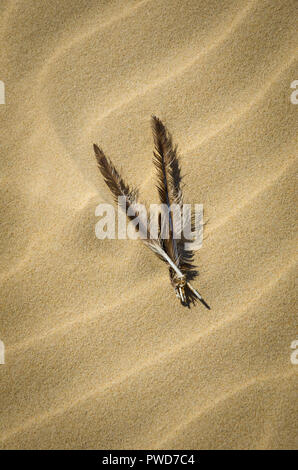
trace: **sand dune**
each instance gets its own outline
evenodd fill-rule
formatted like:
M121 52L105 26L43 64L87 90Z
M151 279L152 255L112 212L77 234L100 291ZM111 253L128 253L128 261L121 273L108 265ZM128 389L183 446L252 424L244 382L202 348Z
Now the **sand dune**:
M295 1L175 0L53 1L49 3L19 0L1 3L0 35L2 46L0 78L6 85L6 104L0 106L2 191L0 336L5 345L5 364L0 366L0 447L18 449L122 449L157 448L268 449L297 447L295 391L297 367L290 362L291 342L296 339L295 278L296 273L295 188L297 145L297 108L290 100L291 82L297 78ZM195 283L213 308L209 312L199 305L189 310L180 306L170 285L166 268L138 241L96 239L94 210L100 202L111 202L110 194L97 170L91 144L97 141L148 202L156 202L150 121L154 113L166 122L179 146L185 182L185 201L204 204L206 224L204 246L195 254L200 273Z

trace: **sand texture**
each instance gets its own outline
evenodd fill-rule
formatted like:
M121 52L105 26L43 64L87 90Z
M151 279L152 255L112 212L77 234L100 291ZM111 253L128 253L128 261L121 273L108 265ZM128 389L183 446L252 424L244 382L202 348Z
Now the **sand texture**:
M298 105L291 104L291 84L297 77L297 2L293 0L102 0L52 0L48 2L29 0L2 0L0 6L0 78L6 86L6 105L0 105L1 133L0 338L5 344L5 364L0 366L0 448L5 449L281 449L297 447L297 367L291 363L291 344L297 337L295 283L296 267L295 198ZM211 306L210 312L200 304L192 309L183 308L174 295L165 266L138 240L98 240L95 235L95 206L113 200L97 168L91 144L98 143L141 194L146 203L157 202L152 157L153 145L149 119L152 114L159 116L169 128L180 151L185 187L185 203L203 203L206 224L203 245L194 257L201 273L194 282Z

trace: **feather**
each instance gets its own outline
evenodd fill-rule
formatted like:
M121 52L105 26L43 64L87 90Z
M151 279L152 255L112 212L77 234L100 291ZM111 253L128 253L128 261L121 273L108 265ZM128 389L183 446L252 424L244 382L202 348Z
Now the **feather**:
M178 189L175 183L178 174L175 174L175 170L179 170L179 165L174 165L178 162L175 150L172 145L172 141L161 121L157 117L153 116L152 119L152 129L155 147L153 162L157 169L158 184L157 185L160 201L162 204L166 205L169 219L169 237L164 239L164 244L165 250L174 262L177 264L179 263L179 257L177 244L177 240L174 235L174 226L173 213L171 209L171 204L179 204L181 199L179 192L175 190Z
M114 199L118 204L118 197L125 196L127 200L127 204L137 202L138 194L137 190L133 188L131 189L124 181L112 163L105 155L103 151L95 144L93 146L98 165L98 166L107 185L113 194Z
M174 222L175 214L171 209L171 207L177 206L180 213L181 220L183 220L183 202L181 186L182 177L181 170L177 153L177 146L173 145L172 138L163 123L156 116L152 116L151 123L155 148L153 154L153 162L157 170L157 187L161 204L166 204L168 209L170 230L169 231L170 237L163 240L163 247L169 256L177 266L184 276L186 281L185 285L181 287L181 279L177 278L177 274L172 267L169 268L170 278L180 300L184 303L189 304L189 300L194 302L198 297L188 282L198 274L193 263L194 252L185 250L185 238L183 234L183 225L180 233L174 233ZM191 227L193 231L194 225L193 215L191 215ZM179 235L180 237L175 239L175 235Z
M179 297L183 305L189 305L190 301L195 302L198 298L209 310L210 308L196 289L194 289L189 282L196 274L192 263L193 257L193 253L185 250L183 233L181 233L181 239L176 239L174 227L173 212L171 209L171 204L176 204L177 209L181 217L182 211L182 194L180 186L181 178L181 172L177 155L177 148L173 147L171 136L167 131L165 127L159 119L153 116L152 119L152 127L155 145L154 158L154 163L157 169L158 177L158 190L161 203L167 206L169 217L169 238L163 238L161 229L156 239L151 238L147 225L139 223L139 231L142 234L141 239L160 259L168 265L171 281L175 289L177 297ZM133 209L138 203L138 191L134 188L128 186L111 161L98 146L94 144L94 150L99 169L116 202L119 203L118 197L124 196L124 203L122 207L129 219L133 220L135 216L128 216L129 207ZM138 213L134 209L132 213Z
M125 196L125 204L122 208L130 220L134 220L134 216L127 215L128 209L138 204L138 191L134 188L130 188L125 182L109 158L107 158L102 150L95 144L93 146L99 169L106 183L113 195L115 201L118 205L118 197ZM139 232L141 232L143 236L142 241L163 261L172 267L178 276L183 275L177 268L163 248L161 238L155 239L150 238L150 234L147 227L145 227L140 221L139 228Z

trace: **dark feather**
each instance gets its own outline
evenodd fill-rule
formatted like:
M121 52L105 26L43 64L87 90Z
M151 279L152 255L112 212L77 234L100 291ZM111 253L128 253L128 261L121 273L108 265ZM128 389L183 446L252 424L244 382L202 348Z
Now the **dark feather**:
M118 203L118 197L123 196L127 197L127 203L137 202L138 195L138 191L133 188L131 189L124 181L112 163L105 155L103 151L95 144L93 146L98 165L99 168L107 185L111 191L113 195L115 202Z
M122 208L130 220L134 220L135 215L128 216L127 212L130 207L138 203L138 191L134 188L130 188L125 182L109 158L107 158L102 150L95 144L93 146L99 169L103 176L104 180L111 191L115 201L118 205L118 197L123 196L125 197L125 204ZM147 226L146 227L139 223L139 230L144 236L142 240L162 261L168 263L160 238L156 239L151 239Z
M157 239L151 239L148 228L139 223L139 231L143 233L142 241L163 261L168 264L171 281L182 303L188 306L192 300L194 302L199 299L208 309L209 307L198 292L193 288L189 282L196 274L193 264L193 253L185 250L185 240L182 233L181 240L175 238L174 233L173 215L170 209L171 204L177 204L180 211L182 210L182 195L180 186L181 178L181 172L177 155L177 148L173 146L171 137L162 123L158 118L152 116L152 127L155 145L154 158L154 163L157 169L158 175L158 190L161 203L166 204L169 215L169 223L170 239L162 238L160 231ZM114 166L112 162L108 159L100 148L94 144L94 149L99 168L106 183L110 189L117 204L119 196L125 196L125 202L122 208L125 212L129 219L133 220L135 216L128 216L127 213L128 209L138 203L138 193L136 189L129 187Z
M156 116L152 116L151 123L155 147L153 161L157 171L157 179L158 177L157 187L161 203L167 205L169 213L170 239L163 239L163 245L166 252L177 265L183 273L188 281L192 279L198 274L193 263L194 252L185 250L185 239L182 230L181 238L175 239L173 235L174 230L173 223L173 215L169 208L173 204L177 204L180 208L182 218L182 207L183 203L181 187L181 170L177 153L177 146L173 146L172 138L163 123ZM172 283L175 283L176 274L170 267L170 276ZM193 231L194 227L193 218L192 216L191 225ZM190 293L190 297L194 296Z

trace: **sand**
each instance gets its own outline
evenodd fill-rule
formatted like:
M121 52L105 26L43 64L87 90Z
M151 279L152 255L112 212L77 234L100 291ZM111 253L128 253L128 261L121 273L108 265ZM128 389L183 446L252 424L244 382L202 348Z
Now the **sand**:
M294 282L296 273L295 182L297 146L297 106L290 102L291 84L297 77L296 1L176 0L164 2L157 0L62 1L2 0L0 27L1 48L0 77L6 88L6 104L0 106L1 128L1 258L0 339L5 343L5 364L0 366L0 447L4 449L284 449L297 447L296 415L297 365L291 364L291 343L297 338ZM140 241L118 240L98 240L95 236L95 206L112 199L96 166L91 144L97 142L131 182L139 187L143 200L157 203L152 160L152 138L149 118L154 113L166 123L179 147L185 183L185 202L204 204L206 225L203 246L194 256L201 275L193 282L211 306L210 312L200 304L189 310L180 305L170 285L166 268Z

